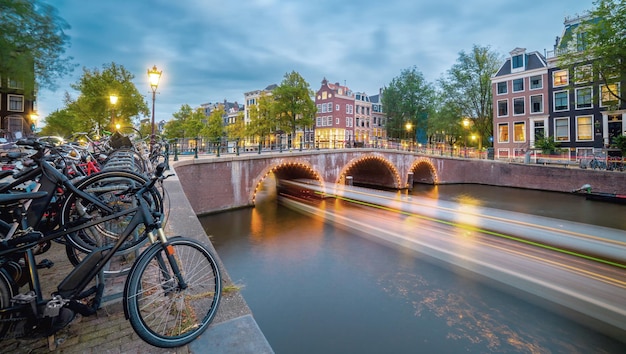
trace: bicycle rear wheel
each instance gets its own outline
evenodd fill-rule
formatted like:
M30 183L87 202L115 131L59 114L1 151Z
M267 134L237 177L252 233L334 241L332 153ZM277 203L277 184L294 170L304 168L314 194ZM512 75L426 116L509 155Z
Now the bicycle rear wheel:
M120 211L137 206L136 196L126 192L145 183L147 178L141 175L127 171L111 170L93 174L75 186L79 189L95 197L115 211ZM93 249L113 244L118 240L119 236L128 224L133 214L128 215L98 224L67 235L66 237L70 244L75 247L83 253L90 253ZM103 211L83 198L78 193L71 193L64 202L62 214L62 225L80 224L84 220L96 220L104 217ZM120 255L130 253L148 241L142 225L134 231L133 237L128 238L116 254ZM163 212L162 196L156 188L152 188L148 194L151 209Z
M180 237L170 239L166 246L162 244L154 244L140 255L127 279L124 297L124 303L131 325L140 338L154 346L168 348L182 346L192 341L206 330L216 313L221 295L221 277L215 258L205 246L193 240ZM172 250L173 257L183 279L184 285L178 280L166 254L166 250Z
M9 280L11 277L4 273L4 269L0 269L0 309L4 309L11 306L10 300L14 294L14 289L11 284ZM12 322L8 320L13 316L10 314L0 315L0 338L3 338L5 334L9 328Z

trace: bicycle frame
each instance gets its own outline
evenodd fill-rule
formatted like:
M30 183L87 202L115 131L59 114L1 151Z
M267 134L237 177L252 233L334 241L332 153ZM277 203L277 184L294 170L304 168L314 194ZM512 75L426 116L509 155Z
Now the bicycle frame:
M135 213L117 241L114 245L99 248L88 254L61 282L58 286L56 295L60 295L62 301L69 302L69 308L84 315L92 315L99 307L104 288L103 283L96 288L83 293L88 284L98 275L139 225L145 225L151 243L161 242L166 243L167 239L161 227L161 222L159 213L151 210L144 194L154 186L158 177L155 176L144 184L136 193L138 202L138 206L111 215L106 217L50 234L36 240L30 240L9 250L0 250L0 256L24 252L26 265L30 275L30 290L35 292L37 309L48 304L52 299L43 300L41 285L39 281L38 272L32 248L39 243L46 241L83 229L93 226L111 219L130 214ZM24 304L19 304L0 310L0 315L4 316L24 310ZM96 296L92 308L73 300L79 300L95 292ZM183 282L178 269L175 273L181 282ZM92 199L90 195L77 191ZM176 267L175 261L172 267ZM154 230L158 231L156 236Z

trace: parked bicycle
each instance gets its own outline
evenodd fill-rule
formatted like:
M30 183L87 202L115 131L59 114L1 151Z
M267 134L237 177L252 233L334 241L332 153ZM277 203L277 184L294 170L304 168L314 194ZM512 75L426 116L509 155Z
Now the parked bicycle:
M165 167L162 163L156 169L154 175L141 186L125 191L128 197L136 199L137 206L114 211L89 194L83 195L96 208L102 209L102 214L108 216L75 224L63 231L84 229L107 221L132 215L125 228L114 244L95 249L84 258L60 283L50 299L43 297L33 250L39 243L58 237L55 233L47 235L32 230L26 217L11 224L3 221L0 225L0 232L5 235L0 242L0 338L50 336L71 322L76 312L86 316L94 314L100 305L104 290L102 271L115 255L133 235L133 231L139 226L143 227L151 243L136 259L126 280L123 297L123 303L125 314L135 332L146 342L159 347L175 347L185 345L204 332L216 314L222 291L221 276L215 257L204 245L197 241L179 236L167 238L161 224L162 213L152 208L151 191L157 181L167 178L163 173ZM47 191L26 193L0 194L0 205L4 207L19 208L49 197Z

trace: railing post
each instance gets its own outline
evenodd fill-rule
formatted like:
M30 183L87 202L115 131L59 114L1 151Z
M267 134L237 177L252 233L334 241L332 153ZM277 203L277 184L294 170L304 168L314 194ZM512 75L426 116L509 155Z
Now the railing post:
M174 161L178 161L178 138L177 138L175 139L174 140Z

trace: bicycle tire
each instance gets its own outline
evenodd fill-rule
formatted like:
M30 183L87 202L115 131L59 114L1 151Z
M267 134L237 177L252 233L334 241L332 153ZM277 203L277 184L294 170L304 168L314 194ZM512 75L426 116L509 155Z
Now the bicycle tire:
M142 185L146 182L147 177L133 172L120 170L109 170L94 174L80 181L75 187L96 197L116 210L120 210L126 207L133 207L136 202L134 195L129 198L122 192L134 185ZM84 253L89 253L94 249L115 243L133 214L129 214L124 217L101 223L79 231L68 234L66 238L70 244ZM65 200L62 209L62 225L73 223L86 215L94 220L103 216L100 210L89 203L84 202L80 196L72 191ZM122 255L133 251L147 242L147 235L143 230L143 224L135 230L135 236L129 238L115 255ZM163 209L162 196L154 186L148 194L151 208L162 213Z
M14 294L14 288L9 280L10 276L6 275L4 269L0 269L0 308L3 309L10 307L11 305L10 301ZM4 338L4 337L12 322L0 321L0 338ZM12 314L0 315L0 320L7 320L12 318Z
M131 270L126 282L124 296L124 306L132 327L140 338L152 345L164 348L178 347L187 344L202 334L210 324L216 313L220 301L222 288L220 271L215 258L209 250L197 241L181 237L171 238L167 245L158 243L151 246L141 254ZM167 249L173 249L176 260L187 286L184 290L180 288L165 254Z

